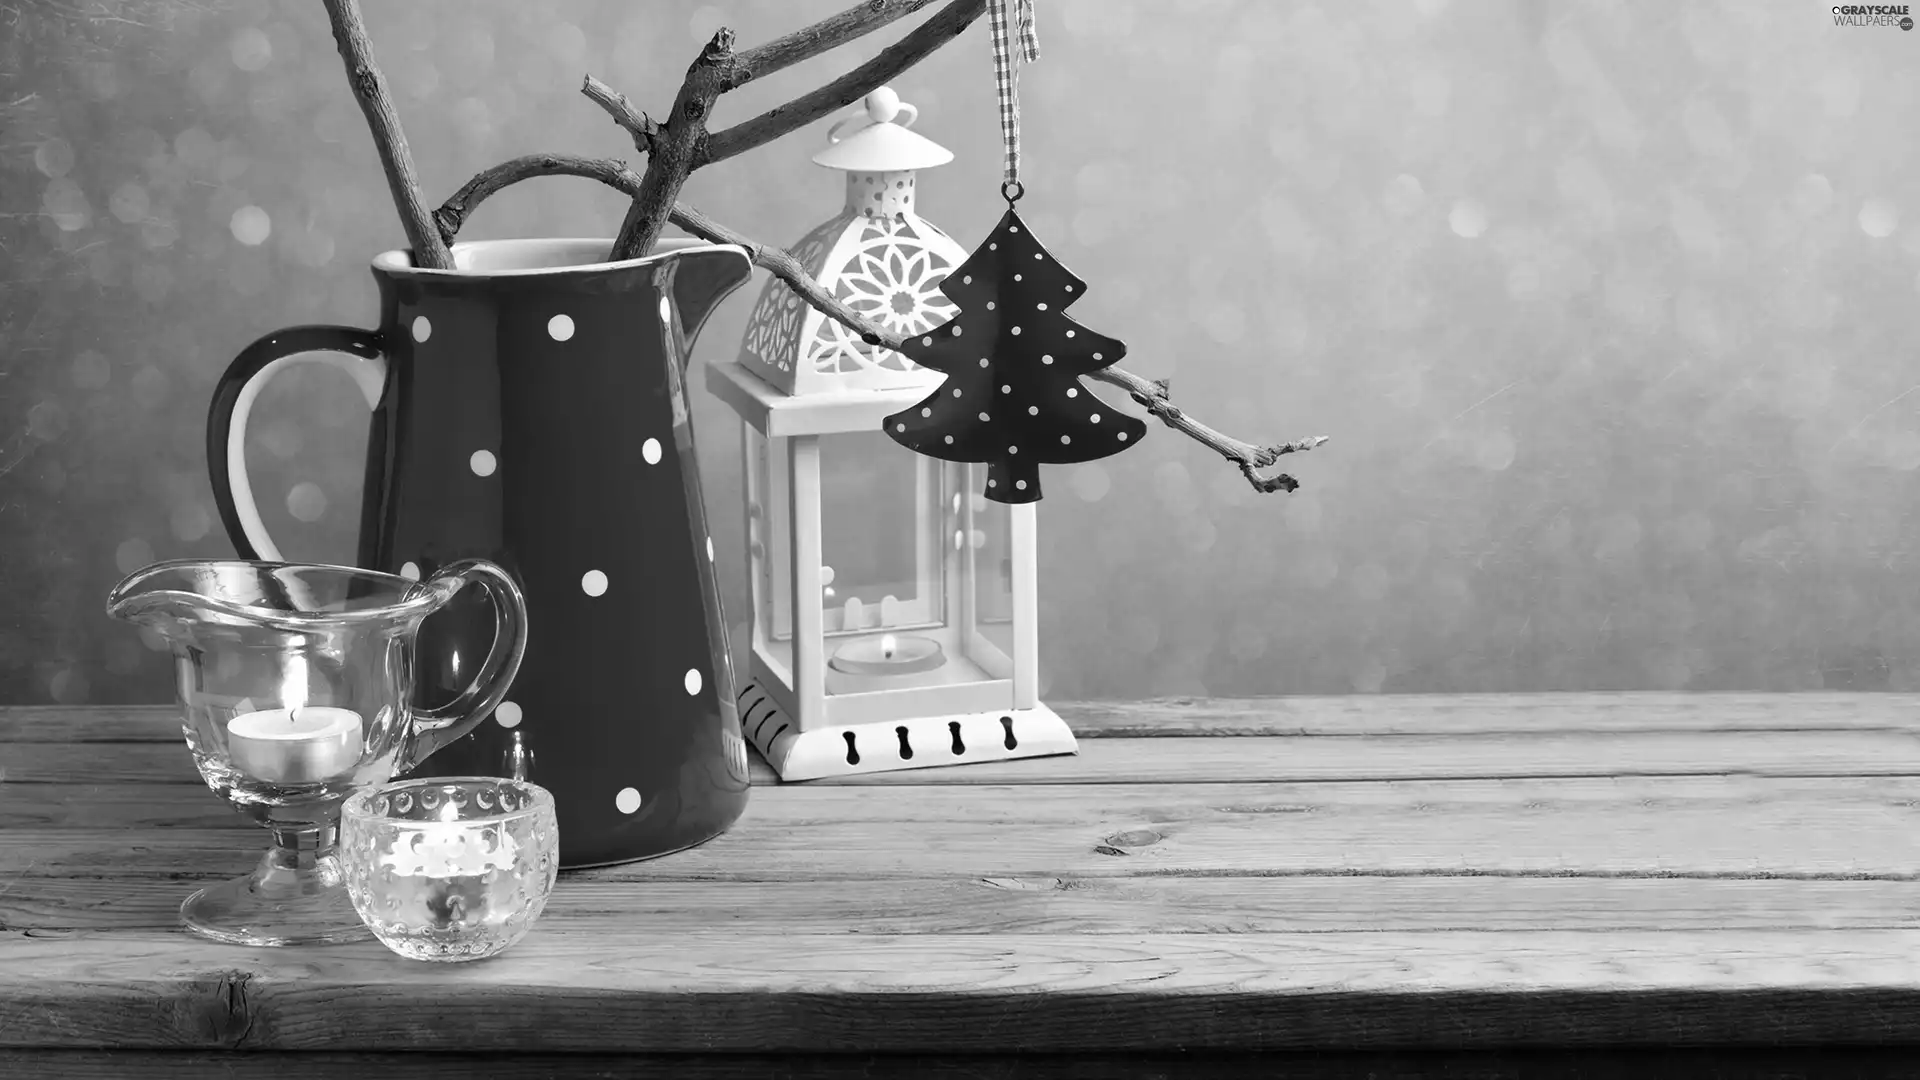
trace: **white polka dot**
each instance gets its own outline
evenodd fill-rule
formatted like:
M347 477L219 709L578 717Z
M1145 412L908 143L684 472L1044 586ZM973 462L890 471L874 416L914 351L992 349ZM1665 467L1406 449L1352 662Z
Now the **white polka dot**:
M504 728L513 728L519 725L523 717L521 708L517 703L510 701L503 701L495 710L494 717L497 723Z
M1029 406L1028 411L1030 415L1037 415L1039 411L1037 406Z
M1069 445L1071 440L1069 435L1061 435L1061 443L1064 445Z
M997 481L993 479L988 479L988 487L997 487Z
M1025 480L1017 480L1015 485L1017 489L1023 490L1026 488L1027 484Z
M642 448L642 456L648 465L658 464L662 456L662 447L658 439L650 437L644 441Z
M951 332L953 336L961 336L962 332L962 328L956 325L951 328Z
M588 596L597 597L603 595L607 590L609 584L607 575L602 571L596 569L586 572L581 579L581 587Z
M697 696L701 691L703 684L703 679L699 669L689 669L684 678L685 691L691 696Z
M989 245L989 250L997 250L997 242L991 242Z
M1043 253L1037 252L1033 255L1036 261L1042 260L1044 257Z
M1064 287L1065 291L1069 293L1073 291L1073 287L1070 283Z
M1050 365L1055 361L1051 354L1044 354L1041 358L1043 364Z
M1066 396L1069 398L1077 397L1078 392L1077 388L1073 388L1069 387L1066 392Z
M1071 338L1075 336L1075 331L1069 328L1065 333L1065 337Z
M1010 393L1011 389L1010 384L1003 384L1001 387L1001 391L1004 395Z
M951 434L944 437L945 443L950 444L954 443L954 438Z
M707 557L710 562L714 561L715 555L715 551L713 542L710 536L706 538L705 547Z
M988 367L990 363L988 358L982 357L979 362L980 367L984 368Z
M1023 280L1023 275L1017 273L1013 275L1013 279L1015 282L1019 282Z
M952 391L952 395L956 398L962 397L962 392L960 388L954 388Z
M1103 353L1097 352L1092 353L1092 358L1097 361L1103 359Z
M1090 415L1090 422L1097 424L1099 423L1101 418L1099 413L1095 412Z
M1124 442L1128 440L1128 435L1126 431L1117 432L1117 437L1119 441Z
M636 788L628 787L618 792L615 800L617 809L624 814L633 814L641 808L642 798Z
M421 571L418 565L411 561L406 561L401 567L399 571L400 576L409 580L418 581L421 576Z
M489 451L483 449L474 452L470 457L470 468L477 476L486 477L491 475L495 472L497 465L496 457Z
M990 421L990 415L986 411L978 414L979 419L983 422Z
M922 408L921 413L922 417L931 417L931 408Z
M1009 455L1017 455L1020 449L1016 446L1009 446L1008 451Z
M963 284L971 284L973 278L969 275L965 275L967 276L963 276Z
M990 301L985 305L987 310L995 310L996 306L995 302Z
M1010 329L1010 334L1017 336L1021 334L1021 327L1015 326Z
M575 325L570 316L563 314L552 316L548 323L548 332L555 341L567 341L574 335Z
M1048 305L1044 303L1040 303L1036 305L1036 309L1040 311L1044 311L1048 310Z
M906 430L904 423L896 423L896 432L900 433L904 433Z
M423 315L414 317L411 328L412 336L416 342L424 343L430 338L432 331L432 326L428 318Z
M1018 226L1009 226L1009 233L1018 233L1019 231Z

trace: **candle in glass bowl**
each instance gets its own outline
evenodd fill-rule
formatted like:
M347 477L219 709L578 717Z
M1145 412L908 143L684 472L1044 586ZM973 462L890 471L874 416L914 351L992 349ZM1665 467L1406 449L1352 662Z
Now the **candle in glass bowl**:
M364 747L362 718L357 712L341 708L318 706L292 707L239 714L227 722L228 756L233 767L250 778L271 783L316 783L339 777L353 770L359 763Z
M947 661L939 642L921 635L888 633L875 638L857 638L844 643L828 661L825 686L828 693L851 693L936 685L943 681L940 671Z

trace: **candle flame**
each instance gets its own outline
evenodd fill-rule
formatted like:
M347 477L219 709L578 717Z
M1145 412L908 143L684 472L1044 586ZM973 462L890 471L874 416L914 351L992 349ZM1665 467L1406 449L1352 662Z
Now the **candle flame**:
M897 638L892 634L886 634L881 637L880 646L882 658L890 660L894 657L898 647Z
M302 653L292 652L287 655L283 676L281 692L282 704L286 708L291 719L295 710L308 704L309 684L308 657Z

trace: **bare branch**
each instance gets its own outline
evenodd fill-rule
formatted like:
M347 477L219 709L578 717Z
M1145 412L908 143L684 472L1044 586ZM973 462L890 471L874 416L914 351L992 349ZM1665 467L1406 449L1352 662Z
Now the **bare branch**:
M803 96L725 130L707 136L692 166L698 168L722 161L770 142L855 102L907 70L959 34L983 13L986 0L954 0L903 38L851 72Z
M1194 419L1172 402L1167 380L1149 381L1112 365L1091 373L1090 377L1126 390L1136 402L1170 427L1215 451L1238 467L1257 493L1292 492L1299 483L1288 474L1259 475L1284 455L1309 450L1327 441L1326 435L1262 447L1223 434ZM671 223L693 235L712 242L741 246L755 264L777 276L816 309L855 331L868 344L898 350L904 340L871 324L821 287L789 252L748 238L686 204L677 204L668 212ZM434 215L448 243L481 201L508 185L538 176L569 175L593 179L635 197L645 182L622 162L542 153L511 160L475 176Z
M613 120L631 134L636 150L643 154L650 153L654 141L660 134L661 127L644 113L634 108L626 97L589 73L583 78L582 93L597 104L611 116Z
M416 266L440 269L452 269L453 261L426 209L417 173L384 77L376 63L357 0L324 0L338 51L346 67L350 85L367 121Z
M592 179L634 197L641 189L641 177L621 161L556 154L536 154L513 159L495 166L475 176L432 214L439 236L449 245L480 203L503 188L534 177L561 175Z
M698 147L706 137L706 122L713 104L728 84L734 60L732 30L723 27L717 32L688 71L673 104L672 111L662 130L651 141L651 151L640 191L633 200L610 255L617 260L642 256L654 246L694 164Z
M729 89L735 88L860 38L928 5L935 0L864 0L855 6L761 46L737 53L734 77Z

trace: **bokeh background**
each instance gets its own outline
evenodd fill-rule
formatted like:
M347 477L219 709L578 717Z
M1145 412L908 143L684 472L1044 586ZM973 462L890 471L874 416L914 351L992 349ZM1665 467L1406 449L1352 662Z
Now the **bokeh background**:
M1261 441L1328 433L1323 449L1287 460L1303 489L1262 498L1202 447L1159 427L1124 456L1051 472L1042 513L1042 688L1051 698L1569 689L1919 689L1920 369L1914 314L1920 255L1919 33L1834 26L1828 3L1809 0L1037 0L1042 59L1022 73L1028 222L1091 286L1074 315L1129 342L1129 369L1171 379L1178 403L1218 428ZM243 344L283 324L372 320L371 256L404 241L317 1L0 2L0 702L160 702L170 695L166 658L100 612L117 576L156 558L229 556L205 478L202 425L214 379ZM575 90L591 71L661 113L699 45L724 23L750 46L832 12L847 1L366 0L367 16L434 205L486 164L538 149L631 157L624 135ZM270 529L294 558L343 562L354 552L365 404L336 371L304 367L274 383L254 413L252 473ZM920 211L969 246L998 217L998 136L985 22L894 84L957 162L920 176ZM789 245L841 205L841 176L809 163L826 123L694 176L687 199L753 237ZM465 237L612 235L622 200L582 180L550 179L508 190L478 212ZM741 551L738 421L701 389L694 416L722 554ZM724 98L715 126L743 119L848 69L906 31L918 18ZM707 325L695 363L734 356L761 274ZM731 618L744 618L740 555L725 561Z

